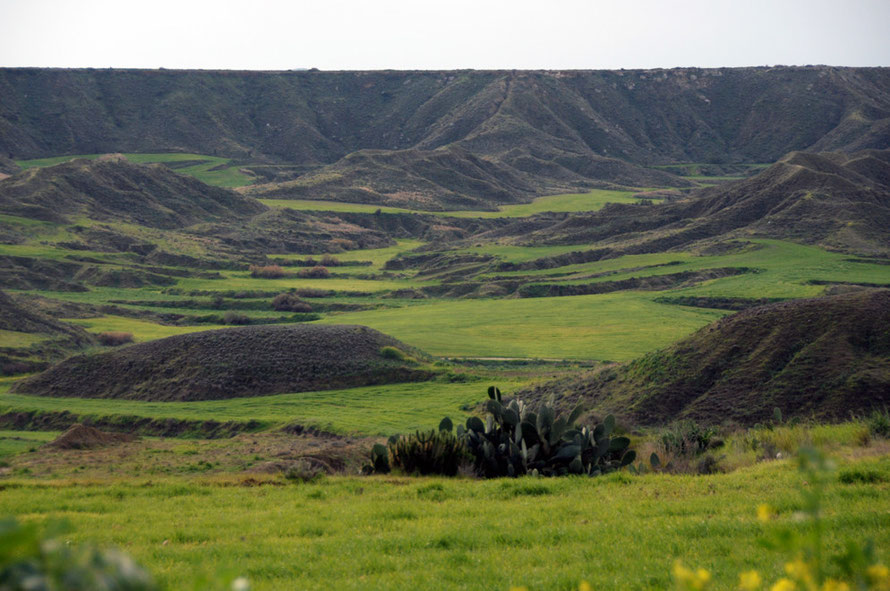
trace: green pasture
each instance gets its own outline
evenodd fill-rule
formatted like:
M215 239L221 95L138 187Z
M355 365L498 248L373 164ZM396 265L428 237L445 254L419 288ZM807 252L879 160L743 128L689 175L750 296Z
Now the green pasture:
M611 294L569 297L495 300L491 299L422 301L405 308L331 314L319 322L331 324L361 324L374 328L437 356L506 357L553 359L591 359L621 361L632 359L644 353L670 344L723 315L720 311L664 305L651 301L655 295L635 292L621 292Z
M267 206L302 210L365 213L418 213L450 217L475 218L524 217L547 212L575 212L599 210L608 203L639 203L640 199L634 196L640 192L595 189L585 193L560 194L536 198L532 202L499 206L497 211L460 210L442 211L427 211L365 204L318 200L268 199L259 199Z
M647 590L672 588L670 572L675 561L711 572L715 589L736 589L739 572L755 569L771 582L784 574L783 564L793 557L766 548L760 541L779 530L806 528L796 515L803 507L804 478L788 460L762 463L727 474L706 476L630 475L624 472L596 478L478 480L394 477L331 477L315 483L278 486L239 486L239 477L100 481L70 480L6 480L3 492L3 510L26 522L40 523L61 518L70 522L74 530L64 539L121 548L154 573L166 589L224 589L237 576L247 577L253 591L288 589L416 590L425 589L505 590L521 585L533 590L573 590L584 580L595 589ZM878 561L887 562L890 545L890 457L840 464L840 472L871 474L876 481L846 483L832 476L823 501L824 541L828 555L842 552L845 542L874 541ZM765 525L755 516L760 503L769 503L778 514Z
M122 400L42 397L9 393L10 380L0 384L0 413L24 410L50 412L66 411L80 415L98 416L125 415L153 418L169 418L204 421L211 418L218 421L259 421L270 427L278 427L293 423L345 434L388 435L435 427L445 415L459 423L473 413L476 404L487 398L486 389L492 382L475 379L453 383L441 378L434 381L311 392L199 402L149 402ZM528 382L515 379L498 380L498 386L507 394Z
M190 175L207 184L225 187L238 187L247 185L253 181L253 177L240 172L240 167L231 165L231 159L213 156L183 153L125 153L123 157L132 162L141 164L148 163L167 163L175 167L176 171L182 174ZM102 154L85 154L16 161L18 165L24 169L52 166L75 159L98 159ZM188 163L183 166L177 166L178 163Z

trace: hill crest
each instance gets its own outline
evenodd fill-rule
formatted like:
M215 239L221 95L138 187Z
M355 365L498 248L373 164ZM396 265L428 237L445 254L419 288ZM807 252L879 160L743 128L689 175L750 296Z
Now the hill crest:
M785 418L838 420L890 404L890 290L865 290L848 294L770 304L739 312L709 325L672 346L623 365L580 378L542 385L522 397L540 400L555 395L566 408L582 401L596 414L614 413L636 424L663 424L686 417L712 424L730 421L749 425L769 419L777 406Z

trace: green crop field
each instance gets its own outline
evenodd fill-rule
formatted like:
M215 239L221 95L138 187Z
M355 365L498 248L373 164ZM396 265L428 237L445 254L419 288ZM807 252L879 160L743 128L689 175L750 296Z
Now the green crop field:
M74 526L66 539L122 548L151 570L168 589L224 588L227 581L244 575L256 591L279 589L431 589L504 590L521 585L533 590L571 590L586 580L596 589L666 589L672 586L670 573L675 560L710 571L715 589L735 589L740 572L756 569L768 580L778 579L791 556L766 549L760 540L783 528L802 529L807 525L797 520L804 477L787 461L776 461L716 476L631 476L623 472L599 478L477 480L403 477L329 478L317 483L256 487L257 479L225 477L111 480L15 480L4 483L3 509L30 523L63 517ZM836 555L847 541L874 540L878 560L887 560L890 543L890 461L886 457L841 464L839 472L873 474L880 484L830 479L823 503L824 539L829 552ZM757 520L757 505L767 502L776 509L777 517L766 525Z

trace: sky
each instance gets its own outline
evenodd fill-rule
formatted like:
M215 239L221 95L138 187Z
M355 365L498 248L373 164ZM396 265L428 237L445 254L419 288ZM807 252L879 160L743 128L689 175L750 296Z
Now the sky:
M59 67L282 70L309 68L330 69L597 69L829 64L840 66L890 66L890 0L542 0L448 0L319 0L308 2L297 0L153 0L145 3L126 0L0 0L0 67Z

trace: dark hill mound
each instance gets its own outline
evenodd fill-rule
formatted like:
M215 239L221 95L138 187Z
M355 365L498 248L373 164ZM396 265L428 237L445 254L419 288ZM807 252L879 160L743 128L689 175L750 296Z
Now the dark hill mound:
M186 227L198 223L249 217L268 209L254 199L226 189L211 187L190 177L177 174L164 165L138 165L119 158L107 160L77 160L42 169L31 169L0 181L0 213L63 223L81 216L104 221L123 221L156 228L169 229Z
M135 345L106 353L76 356L16 385L15 391L39 395L172 401L209 400L350 387L429 379L431 373L383 348L391 347L411 356L420 354L392 337L363 326L281 325L241 327L181 335Z
M701 190L684 200L649 206L610 205L597 212L563 216L558 218L545 216L516 222L490 233L488 238L514 237L523 244L587 244L599 242L620 253L654 252L686 246L697 241L751 235L791 240L868 254L887 253L890 240L890 150L869 150L848 155L836 153L792 153L754 177Z
M848 294L773 304L749 309L717 321L675 345L613 369L607 369L585 378L547 384L521 396L539 400L555 394L563 406L572 406L580 400L588 404L595 413L613 412L636 424L662 424L681 418L691 418L709 423L734 422L750 424L770 418L775 407L781 408L783 416L835 420L890 404L890 290L867 290Z

